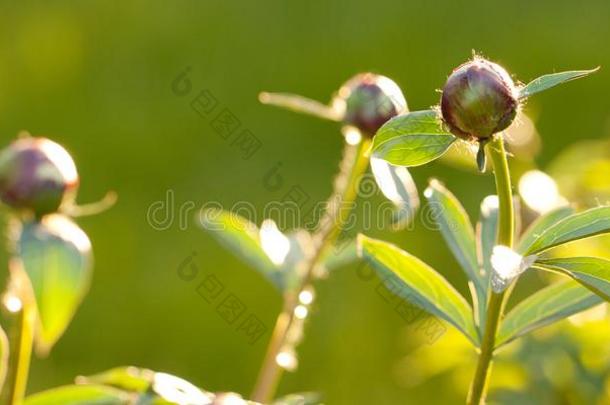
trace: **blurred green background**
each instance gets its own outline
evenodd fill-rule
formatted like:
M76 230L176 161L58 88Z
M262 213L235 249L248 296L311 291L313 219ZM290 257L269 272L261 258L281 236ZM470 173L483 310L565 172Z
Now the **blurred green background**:
M438 92L450 71L477 51L499 63L524 82L548 72L603 66L595 76L548 92L528 102L526 109L535 119L545 145L537 162L543 167L566 146L580 139L602 138L610 134L610 52L610 1L596 0L578 4L572 1L398 1L220 1L54 1L0 2L0 134L3 147L23 129L61 142L75 157L81 176L80 202L94 201L110 189L118 191L119 203L107 213L78 220L93 240L96 262L92 288L69 329L47 359L34 361L29 392L71 382L77 374L90 374L113 366L131 364L174 373L212 391L233 391L249 395L269 336L252 345L196 293L197 282L185 282L177 276L177 266L196 251L195 263L202 272L212 272L270 329L280 308L280 298L265 280L221 247L190 220L182 230L177 217L168 230L153 230L146 217L149 206L174 191L176 209L190 200L198 207L213 200L228 208L238 201L250 202L261 212L264 204L281 198L292 185L300 185L317 202L328 196L343 142L337 125L263 106L256 101L259 90L290 91L326 101L350 75L369 70L392 77L403 88L411 110L424 109L439 102ZM445 373L415 384L416 377L429 363L404 366L403 357L424 343L375 292L375 283L361 281L353 265L333 274L320 288L304 344L299 347L300 368L283 379L279 392L322 391L328 404L373 404L458 403L463 399L470 370L457 380ZM261 149L249 160L211 128L211 117L201 117L188 105L197 92L207 88L223 108L228 108L262 143ZM437 233L418 227L413 232L372 232L398 243L438 268L466 294L466 282ZM481 198L494 191L491 177L466 173L438 163L412 171L421 190L430 176L440 177L462 201L474 218ZM280 191L268 191L263 185L263 176L279 161L284 182ZM172 92L171 83L187 66L193 91L182 98ZM435 360L454 357L456 348L439 343ZM523 383L516 388L529 400L541 399Z

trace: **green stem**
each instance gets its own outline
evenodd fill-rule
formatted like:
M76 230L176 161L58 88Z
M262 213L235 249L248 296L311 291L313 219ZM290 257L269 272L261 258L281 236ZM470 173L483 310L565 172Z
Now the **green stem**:
M486 323L477 366L468 397L467 401L468 405L478 405L484 403L489 379L495 346L495 339L504 308L507 295L506 290L498 294L490 288L488 299ZM499 203L499 218L497 238L497 244L512 248L514 239L514 209L511 183L507 157L502 136L498 133L489 144L489 150L493 164L496 187Z
M12 319L12 325L9 336L10 350L7 373L5 381L5 386L2 398L2 403L13 405L21 405L25 396L29 370L32 348L34 315L33 308L27 303L23 303L23 307L18 311L11 313Z
M320 264L327 250L332 247L347 222L358 193L359 181L368 168L369 159L366 153L370 145L370 139L365 139L356 147L347 145L343 160L340 166L340 173L335 182L333 194L329 200L327 209L313 238L313 253L308 259L305 265L304 275L297 289L285 297L283 310L278 317L272 335L251 399L258 402L267 403L274 397L283 370L277 363L276 358L284 346L288 333L295 318L294 313L295 309L299 303L298 296L304 289L308 288L314 277L315 270Z

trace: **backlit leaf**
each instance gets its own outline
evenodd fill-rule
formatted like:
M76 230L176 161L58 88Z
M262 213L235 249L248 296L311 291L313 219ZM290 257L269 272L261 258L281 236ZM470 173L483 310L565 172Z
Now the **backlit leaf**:
M393 213L391 223L395 230L402 229L408 225L412 221L419 206L419 198L415 183L407 168L393 165L384 160L373 157L370 162L373 175L378 186L386 198L392 202L396 207Z
M610 302L610 261L601 258L591 257L571 257L569 258L555 258L537 261L534 267L561 273L570 277L606 300Z
M468 215L463 207L454 195L448 190L438 180L432 180L428 188L424 191L424 195L428 201L434 223L439 229L449 248L467 276L469 280L473 281L477 286L482 287L482 280L479 269L476 251L475 233Z
M480 330L484 330L486 313L486 296L493 270L491 264L491 257L497 238L499 203L497 195L489 195L481 203L479 220L477 226L476 232L477 252L481 274L482 283L484 294L478 293L477 309L478 317L478 323Z
M479 345L479 336L475 325L471 307L446 279L429 266L417 258L391 244L360 235L359 240L359 247L361 254L381 275L390 289L394 290L394 286L398 285L400 289L397 294L422 308L431 314L445 320L453 325L459 330L475 345Z
M544 75L535 79L529 83L519 91L519 98L525 98L548 89L567 82L587 76L598 71L599 67L591 70L569 71Z
M224 210L214 209L203 211L200 218L203 229L207 231L229 250L240 258L247 264L251 265L273 284L277 288L281 291L283 287L283 283L282 276L279 269L265 252L261 244L260 231L256 225L244 218L236 214Z
M77 383L82 384L103 385L112 387L131 392L143 392L149 389L154 380L154 371L130 366L125 367L118 367L90 376L81 376L76 379Z
M92 266L91 245L87 236L77 225L67 218L60 215L50 215L43 218L42 222L33 222L25 224L18 242L18 256L28 277L35 297L38 319L35 336L36 349L42 354L46 353L64 333L86 293L90 284Z
M408 113L395 117L383 125L378 131L373 140L372 152L375 157L385 160L392 164L400 166L419 166L430 162L443 155L457 138L444 129L436 111L427 110Z
M574 209L569 206L557 208L537 218L524 232L519 241L516 251L521 254L525 253L546 229L574 213Z
M601 234L610 232L610 206L601 206L568 216L551 226L542 231L525 252L526 256L544 251L556 246L577 240Z
M571 280L569 281L556 283L542 289L524 300L508 313L501 325L496 340L496 346L499 347L529 332L558 321L585 310L604 301L586 288Z
M477 239L478 253L481 266L484 271L483 277L485 281L484 284L488 286L489 278L493 270L491 264L491 257L494 247L497 243L497 235L498 221L499 203L496 195L490 195L484 199L481 205L480 217L477 227Z
M28 396L24 401L24 405L119 405L129 405L129 394L112 388L96 385L70 385L51 389Z

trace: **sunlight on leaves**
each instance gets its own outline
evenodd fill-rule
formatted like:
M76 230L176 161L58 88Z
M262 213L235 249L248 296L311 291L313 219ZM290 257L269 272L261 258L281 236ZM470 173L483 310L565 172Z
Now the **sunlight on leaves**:
M610 261L601 258L591 257L571 257L569 258L555 258L538 261L535 266L543 270L552 271L567 275L583 285L607 301L610 301Z
M374 157L370 159L371 169L377 184L384 195L388 199L397 207L392 218L392 224L394 229L402 229L408 225L412 220L418 208L420 203L415 183L409 172L405 167L392 165L384 160Z
M573 214L574 214L574 209L568 205L564 207L558 208L539 217L528 227L522 235L518 244L516 251L521 254L524 254L540 236L546 229L563 219Z
M586 211L574 214L561 220L543 231L527 250L526 254L531 254L541 252L562 244L581 239L590 237L601 234L610 232L610 206L603 206L590 209Z
M519 98L525 98L548 89L556 86L560 84L587 76L598 71L600 67L589 70L569 71L544 75L535 79L519 90Z
M436 111L427 110L408 113L398 116L385 123L378 131L373 140L372 152L374 156L385 160L392 164L400 166L419 166L430 162L442 156L455 141L456 137L444 129Z
M259 234L261 246L264 251L272 262L277 266L279 266L283 264L290 250L290 240L281 232L279 230L276 224L273 220L267 219L261 225Z
M202 212L200 218L203 229L207 231L229 250L235 254L246 263L253 266L280 291L282 290L282 278L278 269L262 247L259 231L256 225L236 214L227 211L215 209L212 209ZM267 233L271 232L272 236L276 234L267 227Z
M521 302L507 314L500 327L496 340L496 346L499 347L519 337L532 331L568 317L603 302L603 300L584 287L573 281L568 281L553 284L538 291Z
M39 223L28 223L24 225L18 244L18 256L31 284L35 299L38 318L35 337L37 350L41 354L47 353L64 332L68 326L89 287L92 268L91 247L88 237L77 225L67 218L59 215L48 215Z
M96 385L69 385L55 388L28 396L24 401L24 405L57 405L61 404L66 405L124 405L129 403L129 395L121 391L112 388Z
M475 232L469 217L462 205L455 196L438 181L434 179L431 180L428 188L424 191L424 195L428 202L432 215L432 219L439 229L443 237L454 256L470 280L474 282L479 288L483 288L482 281L480 274L476 252Z
M495 293L502 293L515 279L532 265L538 257L534 255L526 257L520 255L507 246L498 245L493 248L493 252L491 258L491 263L493 271L491 278L491 286Z
M483 284L487 287L492 270L491 263L491 257L493 248L496 244L496 240L498 223L499 201L497 195L489 195L483 199L480 209L480 216L476 231L477 235L477 242L479 261L484 271L483 278Z
M139 368L131 366L125 367L116 367L91 376L79 376L76 380L76 384L83 384L104 385L127 391L136 392L143 392L149 389L154 380L155 372L149 369Z
M290 394L282 397L274 401L271 405L315 405L322 404L322 400L321 395L313 392L309 392L307 393L300 393Z
M361 256L369 262L380 273L383 280L387 282L397 281L401 287L398 295L418 305L433 315L442 318L456 327L476 346L479 344L479 336L475 325L471 307L447 280L426 264L417 258L389 243L359 235L359 245Z
M213 397L204 392L189 382L180 378L169 374L157 372L155 373L152 388L154 392L167 401L178 404L212 404Z

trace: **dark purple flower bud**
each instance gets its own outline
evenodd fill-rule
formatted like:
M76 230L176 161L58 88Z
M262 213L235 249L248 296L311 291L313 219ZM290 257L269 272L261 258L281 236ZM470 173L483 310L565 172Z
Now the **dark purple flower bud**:
M345 108L344 124L358 128L363 135L372 137L383 124L395 116L408 111L407 103L398 85L387 77L370 73L363 73L353 77L342 86L338 94L338 100L343 103Z
M456 68L449 77L443 89L441 101L441 110L443 119L453 134L461 138L469 140L484 140L507 128L515 118L519 104L514 83L505 69L496 64L480 58L477 58Z
M49 213L56 212L63 203L73 197L78 186L79 179L75 165L69 153L60 145L45 138L35 138L27 137L15 141L0 152L0 199L7 205L15 209L28 211L39 217Z

